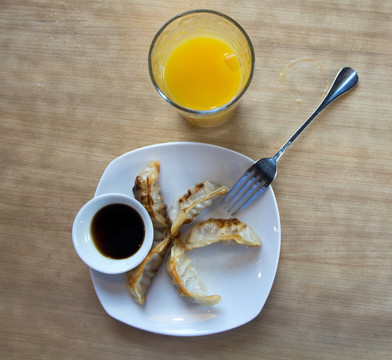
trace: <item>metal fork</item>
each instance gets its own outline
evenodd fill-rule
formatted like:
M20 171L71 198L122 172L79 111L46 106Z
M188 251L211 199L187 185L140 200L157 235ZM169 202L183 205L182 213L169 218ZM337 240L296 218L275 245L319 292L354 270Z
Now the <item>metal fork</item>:
M263 193L272 182L276 176L277 172L277 162L284 152L298 136L323 109L334 100L354 87L358 82L358 75L353 69L346 67L339 71L324 99L313 113L287 141L273 157L267 158L263 158L255 162L242 176L228 193L222 202L223 208L227 210L233 216L248 206Z

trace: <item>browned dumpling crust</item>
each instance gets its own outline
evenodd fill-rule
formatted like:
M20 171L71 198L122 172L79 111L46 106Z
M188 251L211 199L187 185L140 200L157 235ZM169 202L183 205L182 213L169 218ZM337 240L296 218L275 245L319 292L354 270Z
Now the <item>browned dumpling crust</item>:
M190 250L210 245L211 244L219 242L234 242L241 245L245 245L253 247L259 247L263 244L257 235L251 228L251 227L237 219L238 218L220 219L211 218L194 226L184 243L186 250Z
M152 249L142 263L127 273L127 287L133 299L139 304L144 304L146 299L146 295L151 285L153 278L158 271L164 259L164 257L168 248L171 243L171 236L169 232L167 232L163 240L154 241Z
M192 222L200 213L204 209L212 204L213 199L228 192L228 188L226 186L213 183L209 181L205 181L195 185L193 189L188 189L186 193L177 200L174 201L168 212L168 215L171 222L171 232L173 236L178 236L183 225Z
M170 223L166 213L167 207L162 198L158 182L160 170L160 162L155 160L149 163L138 175L135 180L133 191L135 197L147 210L152 220L154 229L154 239L152 247L149 253L141 264L127 273L127 284L131 297L139 304L144 304L146 299L146 295L152 283L153 279L163 262L166 253L172 241L170 230Z
M169 228L170 224L167 214L167 207L162 198L158 181L160 170L160 162L156 160L153 160L139 173L135 180L135 184L133 188L133 193L136 199L141 202L148 212L153 222L154 228L161 229Z
M173 244L166 260L166 269L174 284L177 286L179 294L188 300L195 303L208 306L212 306L217 304L221 301L221 297L218 295L208 295L205 285L203 281L198 274L196 269L194 267L191 259L186 252L181 240L176 239Z

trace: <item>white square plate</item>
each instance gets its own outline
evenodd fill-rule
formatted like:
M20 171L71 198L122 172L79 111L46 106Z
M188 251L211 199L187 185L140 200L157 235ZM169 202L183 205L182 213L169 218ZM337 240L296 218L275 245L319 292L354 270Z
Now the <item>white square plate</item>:
M193 336L217 333L243 325L258 315L262 309L271 289L278 266L281 242L279 213L271 186L261 197L236 217L247 224L260 236L263 244L261 248L254 248L238 245L225 245L220 243L194 250L189 253L198 272L210 293L219 295L223 298L217 306L209 307L191 303L179 296L163 265L154 279L147 296L145 304L141 306L134 302L128 292L125 280L126 274L106 275L90 269L93 284L100 302L107 313L114 318L131 326L155 333L178 336ZM133 196L132 189L136 176L150 160L158 160L161 164L159 182L163 199L169 208L174 200L198 183L207 180L231 187L242 174L253 162L250 158L236 152L209 144L180 142L160 144L134 150L119 157L108 165L98 185L95 196L112 192L125 194ZM194 222L205 220L211 217L220 218L228 218L228 214L220 208L219 199L210 207L205 209ZM185 235L193 225L189 224L184 227L181 233L181 237Z

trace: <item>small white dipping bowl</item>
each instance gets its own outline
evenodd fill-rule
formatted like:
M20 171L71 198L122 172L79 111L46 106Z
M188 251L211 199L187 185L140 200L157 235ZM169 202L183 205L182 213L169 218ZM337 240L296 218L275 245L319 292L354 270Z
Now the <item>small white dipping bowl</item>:
M134 268L142 262L148 254L152 246L153 238L153 227L151 219L148 213L141 203L129 196L113 193L110 193L98 196L87 202L79 211L74 220L72 232L73 243L76 251L80 258L90 267L100 272L110 274L116 274L125 272ZM139 250L134 254L127 258L121 259L114 259L104 256L96 247L93 240L91 232L91 224L95 214L104 207L112 204L124 204L130 206L139 214L144 223L145 231L145 236L142 244Z

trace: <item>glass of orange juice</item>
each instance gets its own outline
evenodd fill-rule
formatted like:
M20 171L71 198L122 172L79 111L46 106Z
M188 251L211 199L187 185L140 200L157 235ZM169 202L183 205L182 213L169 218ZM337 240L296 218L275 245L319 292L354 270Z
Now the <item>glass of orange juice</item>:
M220 125L227 120L239 102L239 100L246 91L251 81L253 75L255 58L252 44L244 29L234 20L224 14L210 10L192 10L177 15L162 26L154 38L150 48L148 60L151 79L158 92L167 102L173 106L191 123L197 126L208 127Z

